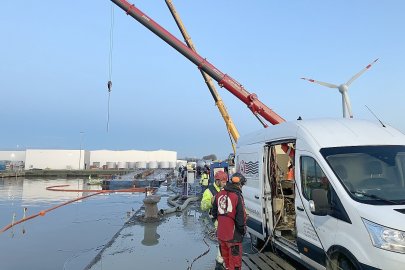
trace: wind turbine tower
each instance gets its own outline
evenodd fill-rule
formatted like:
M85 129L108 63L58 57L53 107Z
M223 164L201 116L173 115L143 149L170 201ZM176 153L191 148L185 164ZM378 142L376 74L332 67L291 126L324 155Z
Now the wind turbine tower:
M349 87L353 81L360 77L363 73L370 69L373 64L378 61L378 58L372 62L346 82L346 83L340 85L330 84L332 83L323 82L312 79L305 78L301 78L301 79L306 80L310 82L319 84L330 88L334 88L338 89L342 96L342 103L343 117L345 118L349 118L347 117L353 118L352 110L348 92Z

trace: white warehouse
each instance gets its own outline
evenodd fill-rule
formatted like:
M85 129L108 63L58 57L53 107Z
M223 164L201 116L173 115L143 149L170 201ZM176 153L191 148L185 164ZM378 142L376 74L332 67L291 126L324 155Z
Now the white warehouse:
M25 170L34 169L74 170L84 169L88 166L90 159L90 152L83 150L62 150L40 149L27 149L25 159Z
M122 151L104 150L96 150L92 151L82 150L66 150L44 149L28 149L25 151L0 151L0 159L2 156L4 160L20 160L25 162L25 170L36 169L65 170L72 170L96 168L121 169L135 168L135 163L142 167L149 167L154 168L159 166L174 168L177 160L177 152L164 150L150 151L126 150Z

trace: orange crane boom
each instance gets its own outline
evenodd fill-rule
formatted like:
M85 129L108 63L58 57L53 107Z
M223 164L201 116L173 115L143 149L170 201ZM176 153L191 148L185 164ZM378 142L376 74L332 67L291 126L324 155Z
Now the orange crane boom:
M285 122L283 118L269 108L259 100L256 94L248 92L241 84L228 75L219 70L204 58L202 57L158 24L152 19L126 0L110 0L122 9L129 15L139 22L162 39L197 66L200 69L206 73L217 82L220 86L226 89L240 100L245 103L255 116L260 120L259 115L269 122L274 125ZM263 121L262 123L266 128L267 126Z

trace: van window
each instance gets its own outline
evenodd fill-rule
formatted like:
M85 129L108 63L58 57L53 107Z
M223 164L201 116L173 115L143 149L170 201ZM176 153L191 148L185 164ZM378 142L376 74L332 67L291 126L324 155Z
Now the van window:
M359 146L343 147L323 148L320 151L331 168L350 196L358 202L369 204L405 204L405 145L373 145L371 146Z
M315 189L324 189L329 191L330 187L328 178L326 176L316 161L316 160L311 157L307 156L302 156L300 159L301 183L304 197L308 200L312 200L312 191Z

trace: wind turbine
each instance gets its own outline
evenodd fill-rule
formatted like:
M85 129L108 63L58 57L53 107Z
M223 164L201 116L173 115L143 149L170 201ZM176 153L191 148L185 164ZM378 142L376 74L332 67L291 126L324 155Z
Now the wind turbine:
M347 117L353 118L352 110L348 92L349 87L353 81L360 77L363 73L370 69L373 64L378 61L378 58L372 62L346 82L346 83L340 85L330 84L332 83L323 82L312 79L305 78L301 78L301 79L306 80L310 82L319 84L330 88L334 88L338 89L342 96L342 101L343 117L345 118L349 118Z

